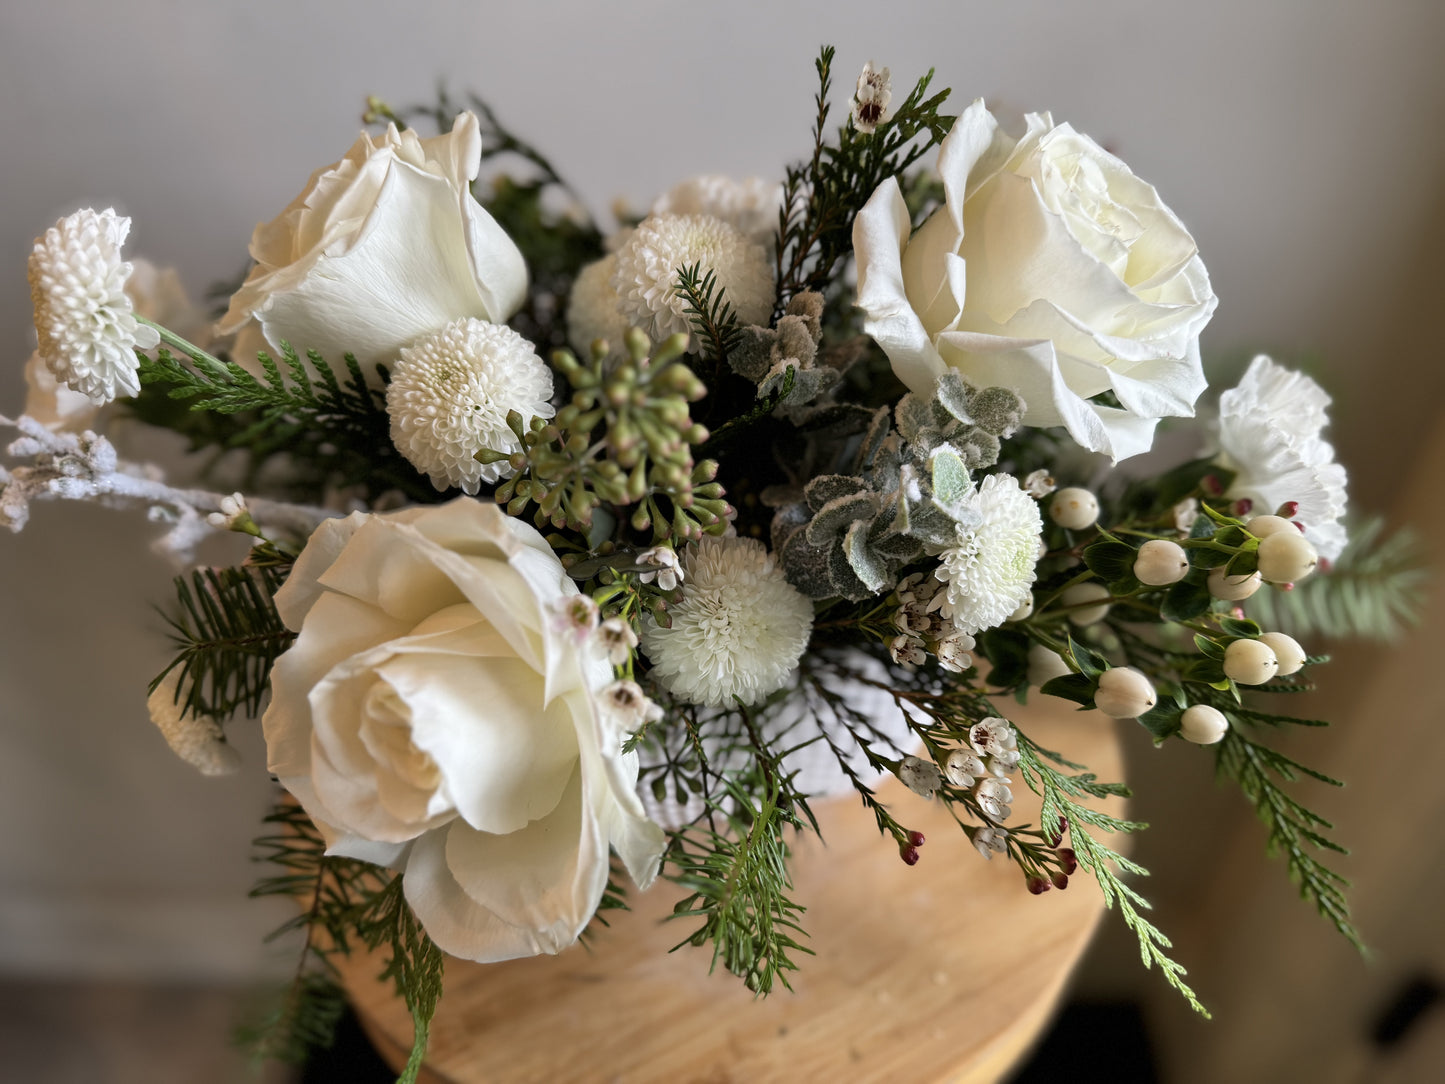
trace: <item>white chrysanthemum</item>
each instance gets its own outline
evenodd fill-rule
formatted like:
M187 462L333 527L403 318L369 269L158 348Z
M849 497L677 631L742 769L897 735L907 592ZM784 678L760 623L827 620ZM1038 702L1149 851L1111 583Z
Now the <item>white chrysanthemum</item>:
M134 396L140 389L135 348L151 349L161 342L155 329L136 321L132 302L125 289L133 266L121 259L121 249L129 230L131 220L108 209L98 213L88 207L62 219L35 242L29 261L28 275L40 356L59 383L88 396L96 404L108 403L122 393Z
M674 695L693 704L731 707L735 698L752 705L784 686L810 640L813 612L810 602L788 582L765 547L755 540L740 538L705 538L686 552L681 602L669 607L672 628L663 628L649 620L644 625L642 643L657 678Z
M521 446L505 421L510 410L516 410L526 419L552 417L552 374L529 342L506 326L466 317L424 337L402 351L387 389L387 407L391 422L391 436L398 450L440 490L455 486L475 495L482 481L494 482L512 472L505 461L482 465L473 457L483 448L510 454Z
M757 177L737 181L723 175L701 175L682 182L657 199L650 210L652 215L709 215L735 227L751 239L763 245L770 245L778 225L778 215L784 199L782 184Z
M644 220L617 253L612 285L618 296L620 314L628 324L642 328L656 341L680 332L690 333L691 325L683 299L675 292L680 269L700 264L703 274L711 270L742 325L765 324L770 316L774 299L772 260L767 249L722 220L706 215L654 215Z
M587 265L577 274L568 302L566 317L569 343L578 356L585 359L590 355L591 342L598 339L605 339L614 351L623 348L623 336L628 326L619 309L619 299L612 282L616 266L616 254L609 254L602 259Z
M1322 558L1337 559L1346 542L1346 532L1340 521L1346 509L1346 471L1335 459L1334 447L1320 435L1328 422L1326 410L1332 400L1310 377L1281 367L1262 354L1254 359L1237 387L1223 393L1220 400L1219 462L1237 474L1226 496L1254 501L1256 512L1272 513L1288 501L1298 502L1293 517L1306 528L1306 536Z
M1034 580L1043 523L1037 505L1013 476L994 473L983 480L975 497L983 517L977 529L961 531L957 543L941 554L942 565L934 574L944 585L942 611L962 631L971 634L1000 625L1028 598Z

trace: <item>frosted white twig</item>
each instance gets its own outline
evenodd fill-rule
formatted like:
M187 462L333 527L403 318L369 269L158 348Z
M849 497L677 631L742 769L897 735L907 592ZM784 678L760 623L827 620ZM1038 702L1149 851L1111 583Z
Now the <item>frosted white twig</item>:
M121 462L109 440L89 430L79 434L53 432L26 414L14 420L0 415L0 426L14 427L20 435L6 449L10 456L30 462L8 469L0 466L0 525L16 533L28 523L31 501L55 499L89 501L115 508L147 507L150 520L169 525L169 529L153 546L181 566L193 563L196 546L209 535L225 531L208 523L207 513L223 511L223 502L233 495L166 485L157 468ZM250 497L245 502L255 522L305 537L322 521L338 514L322 508Z

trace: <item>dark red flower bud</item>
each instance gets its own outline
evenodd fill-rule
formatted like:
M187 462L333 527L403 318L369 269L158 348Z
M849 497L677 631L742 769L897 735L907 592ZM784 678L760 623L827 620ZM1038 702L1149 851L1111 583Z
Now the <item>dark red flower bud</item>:
M1292 519L1297 513L1299 505L1297 501L1288 501L1281 505L1275 514L1281 518Z
M1028 891L1032 894L1038 895L1049 890L1052 886L1050 882L1042 877L1035 876L1028 878L1026 883Z
M1248 498L1242 498L1235 501L1233 505L1233 514L1237 517L1242 517L1248 514L1252 509L1254 502Z
M1204 477L1201 481L1201 486L1205 492L1211 496L1219 497L1223 494L1224 488L1218 476L1210 474Z
M899 850L900 856L906 865L913 866L918 862L920 856L916 847L911 845L905 844Z
M925 844L926 839L923 833L915 830L909 832L907 838L909 843L914 847L920 847Z
M1075 872L1078 866L1077 858L1075 852L1072 848L1059 848L1056 853L1059 860L1062 871L1066 874L1071 874Z
M1051 874L1051 881L1054 887L1060 890L1064 890L1067 888L1069 881L1068 875L1061 871L1056 871Z

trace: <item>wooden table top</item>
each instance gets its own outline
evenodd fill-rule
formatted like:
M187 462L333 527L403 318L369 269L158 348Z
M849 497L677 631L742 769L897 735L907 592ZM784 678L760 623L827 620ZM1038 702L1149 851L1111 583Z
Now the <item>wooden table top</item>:
M796 846L794 880L815 957L803 956L792 986L758 1001L730 974L708 974L709 949L690 947L667 953L696 923L661 921L682 893L668 882L630 898L632 911L612 913L590 948L488 966L448 959L443 999L433 1024L425 1079L432 1084L595 1081L640 1084L651 1082L876 1081L997 1081L1040 1035L1104 908L1096 884L1081 872L1068 889L1030 896L1012 862L982 860L939 803L926 803L893 781L881 791L902 821L927 835L918 865L907 867L855 797L815 803L826 846L809 836ZM1121 779L1121 753L1112 720L1052 700L1049 708L1005 708L1037 742L1087 764L1104 780ZM365 1028L387 1061L399 1068L410 1045L411 1021L401 1001L375 979L380 961L363 957L341 961L346 986ZM1036 822L1039 800L1016 784L1013 823Z

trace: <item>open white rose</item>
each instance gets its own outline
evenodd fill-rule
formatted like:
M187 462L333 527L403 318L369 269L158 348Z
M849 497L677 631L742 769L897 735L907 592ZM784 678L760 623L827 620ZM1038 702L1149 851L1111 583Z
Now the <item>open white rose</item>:
M280 615L300 636L275 665L264 726L270 769L310 814L326 838L329 850L402 870L405 896L437 946L456 956L486 962L559 951L576 940L603 896L612 846L640 887L647 887L657 873L665 836L644 814L636 794L637 755L621 753L621 729L600 707L597 692L612 680L611 665L558 627L553 606L578 592L538 531L490 505L464 497L445 505L328 521L315 531L276 600Z
M957 369L975 386L1004 386L1016 390L1027 403L1026 425L1064 426L1082 447L1120 459L1148 450L1160 416L1189 416L1204 386L1197 339L1217 305L1194 241L1151 186L1134 176L1124 163L1066 124L1055 126L1047 114L1029 114L1021 138L1006 136L980 100L964 111L941 146L938 163L946 201L915 233L896 179L881 185L855 220L854 243L858 269L858 304L865 312L865 328L887 353L899 378L915 392L929 395L945 366ZM1089 401L1108 391L1117 397L1120 407Z
M274 349L285 339L299 350L316 349L331 360L352 351L363 364L390 361L414 339L467 316L500 324L517 311L524 299L528 274L520 251L496 222L472 197L469 186L479 170L481 139L476 117L462 112L448 135L425 139L391 126L378 140L363 132L344 159L314 173L306 188L278 218L255 229L249 250L256 263L217 328L221 334L235 333L253 317Z

